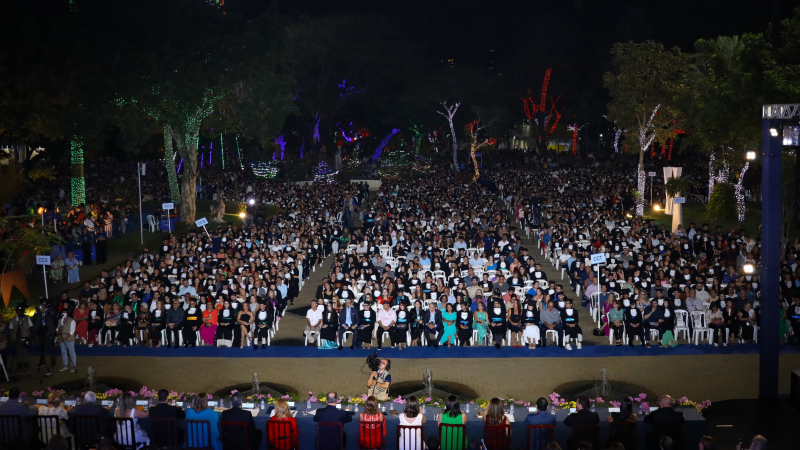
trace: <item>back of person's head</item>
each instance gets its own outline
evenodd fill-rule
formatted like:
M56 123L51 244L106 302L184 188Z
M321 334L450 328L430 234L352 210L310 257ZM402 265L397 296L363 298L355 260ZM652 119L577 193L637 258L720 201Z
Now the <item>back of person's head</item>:
M275 403L274 409L275 417L282 418L288 418L292 417L291 411L290 407L285 399L278 399Z
M660 441L660 450L673 450L674 446L673 440L668 436L663 436Z
M64 437L59 434L55 434L51 436L46 448L48 450L69 450L68 442Z
M457 396L452 395L448 397L447 404L445 410L449 417L456 417L462 414Z
M631 400L625 397L620 403L620 415L623 421L627 421L632 414L633 409Z
M767 448L767 440L764 436L760 435L756 435L752 440L750 446L750 450L766 450Z
M240 395L237 391L237 393L233 393L230 398L231 406L234 407L241 407L242 405L242 400Z
M375 396L369 396L365 402L365 407L364 414L369 415L375 415L380 413L378 406L378 402Z
M20 395L20 390L16 387L12 387L9 391L9 392L8 396L9 400L18 399Z
M427 441L427 449L430 450L440 450L441 446L440 445L440 440L438 436L431 436Z
M700 447L700 450L716 450L715 442L713 438L710 436L703 436L701 439L699 447Z
M91 391L87 391L89 392L86 392L84 397L85 403L90 404L95 402L96 400L96 393Z
M404 412L407 418L415 418L419 413L419 408L418 399L414 396L410 396L406 401Z
M536 407L538 411L542 411L543 412L547 410L548 406L548 402L546 398L542 397L540 397L536 402Z
M659 404L661 408L670 407L674 406L674 400L671 396L667 395L662 395L659 400Z
M505 414L503 405L499 398L492 398L486 408L486 412L485 414L486 420L489 425L497 425L502 423Z
M132 410L135 406L135 402L132 396L129 392L125 392L127 393L123 393L119 400L116 413L118 417L124 417L123 412L127 410Z
M562 450L560 446L557 442L553 441L546 446L546 450Z
M193 402L193 408L195 412L202 412L208 408L208 393L199 393L195 398Z
M60 398L58 393L56 392L50 392L48 395L47 402L48 406L58 406L60 403Z
M577 449L580 450L593 450L593 446L591 443L584 441L583 441L579 443Z
M609 446L609 450L625 450L625 448L623 444L619 442L612 442Z
M576 400L577 403L581 405L583 409L590 409L590 402L587 396L578 396Z
M163 403L167 401L169 394L169 393L166 389L162 389L158 391L157 395L158 401Z
M338 397L336 392L328 392L326 396L326 403L329 405L335 405L337 402Z

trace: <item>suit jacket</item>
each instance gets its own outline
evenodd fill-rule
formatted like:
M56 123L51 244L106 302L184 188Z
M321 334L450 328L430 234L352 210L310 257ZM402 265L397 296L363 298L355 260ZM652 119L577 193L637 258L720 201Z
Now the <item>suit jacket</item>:
M645 417L644 422L654 427L658 426L673 425L681 425L685 420L683 413L675 410L671 407L666 407L664 408L660 408Z
M586 409L581 410L571 414L564 420L564 424L571 427L574 426L597 426L599 423L599 417L597 413Z
M181 420L185 418L185 411L178 407L170 405L166 403L159 403L149 409L149 418L174 418L177 420Z
M94 416L98 417L100 432L104 432L107 428L107 424L109 412L106 408L100 405L92 404L78 404L67 412L68 418L67 424L70 431L74 433L74 418L77 416Z
M443 328L442 315L441 311L437 309L435 312L435 315L433 319L435 322L435 327L438 332L443 332ZM431 314L430 310L426 310L423 314L423 325L424 329L427 329L429 324L431 320Z
M556 425L556 416L549 414L545 412L537 412L539 413L531 414L527 415L525 421L525 425Z
M349 309L351 325L359 325L359 314L357 308L353 307ZM345 307L340 310L339 315L339 324L342 326L346 325L347 319L348 309Z
M233 407L222 412L221 417L221 422L242 422L247 424L249 437L252 440L257 431L255 423L252 415L249 411L245 411L240 407Z
M353 421L350 412L338 409L334 406L326 405L326 407L316 410L314 418L314 422L338 422L344 424Z

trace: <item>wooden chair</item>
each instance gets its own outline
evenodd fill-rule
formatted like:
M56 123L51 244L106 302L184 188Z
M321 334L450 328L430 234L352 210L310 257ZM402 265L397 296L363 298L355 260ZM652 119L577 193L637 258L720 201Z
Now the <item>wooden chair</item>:
M486 450L511 450L511 428L510 424L500 424L498 425L484 425L484 441Z
M114 435L114 445L117 450L136 450L137 446L134 422L132 418L121 418L116 417L112 418L115 432Z
M579 444L584 441L592 444L593 448L600 448L598 442L598 433L599 429L598 426L580 425L576 425L572 427L572 435L568 442L568 446L569 450L577 450Z
M247 422L222 422L220 436L223 450L258 450L256 449L251 449L249 443L250 445Z
M150 418L150 428L149 437L152 445L162 450L178 450L181 448L179 442L180 442L178 434L177 422L175 418Z
M425 448L424 439L424 432L422 426L407 426L399 425L397 428L397 440L399 449L408 450L422 450Z
M38 426L39 431L38 436L39 442L43 445L47 444L52 436L56 434L61 434L61 417L54 415L46 415L44 416L37 416ZM72 449L72 437L67 437L68 447Z
M214 445L212 440L211 425L209 421L205 420L195 421L197 420L186 420L185 422L186 426L184 438L184 448L187 450L214 450Z
M14 415L0 415L0 444L5 448L21 448L24 444L24 434L23 436L21 417Z
M370 450L379 449L383 450L385 447L385 438L384 433L385 429L385 425L383 421L359 421L359 431L358 450Z
M101 433L101 429L99 417L94 415L76 415L71 418L73 439L74 437L75 448L79 450L93 448L95 447Z
M299 449L299 445L294 447L293 436L294 432L292 423L288 421L275 421L267 420L266 425L267 433L266 444L267 450L295 450Z
M634 422L611 422L609 426L609 443L618 442L622 444L626 450L637 450L637 424Z
M342 450L344 447L344 435L342 423L336 422L317 422L316 427L315 450Z
M439 424L439 432L441 448L446 449L464 449L467 445L467 438L465 432L465 425L451 424Z
M526 450L544 450L549 444L549 443L554 441L554 433L555 429L554 425L528 425L526 431Z

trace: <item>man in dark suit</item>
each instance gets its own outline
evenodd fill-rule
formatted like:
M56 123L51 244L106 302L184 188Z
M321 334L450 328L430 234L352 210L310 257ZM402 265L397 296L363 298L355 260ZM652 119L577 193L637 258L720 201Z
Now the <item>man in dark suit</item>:
M7 402L0 404L0 415L18 416L22 424L23 441L29 443L32 441L36 427L36 416L39 414L37 408L33 407L28 403L19 403L20 390L14 387L9 390Z
M528 415L525 420L525 426L532 425L549 425L555 427L556 421L556 416L552 415L547 412L548 404L548 400L542 397L536 401L536 411L533 413ZM537 434L537 442L542 442L542 449L545 445L545 443L551 443L550 430L543 430L541 434ZM539 448L535 444L534 448Z
M657 448L659 442L662 436L669 436L673 441L676 448L682 448L682 426L685 420L683 413L674 409L674 399L668 395L662 395L659 401L659 409L651 413L644 418L644 422L651 425L652 429L647 435L648 448Z
M72 408L67 412L68 416L68 420L67 422L68 428L74 435L75 431L75 417L80 416L94 416L98 418L99 433L103 435L107 427L109 412L105 407L95 404L96 400L96 393L90 391L85 394L84 398L85 402Z
M591 406L588 397L584 396L579 396L576 400L576 412L569 415L564 421L564 425L572 427L576 426L583 427L592 426L597 427L599 424L599 417L597 413L591 411ZM593 433L582 430L577 431L573 429L572 437L568 439L567 443L569 448L573 448L572 442L576 440L579 442L586 441L592 443L596 448L598 443L596 431Z
M257 429L253 418L252 413L242 410L242 400L239 393L235 393L231 395L231 408L222 412L221 417L221 422L238 422L247 424L248 436L250 447L250 449L258 449L263 435L263 431Z
M176 420L177 432L177 440L179 444L183 442L184 425L182 421L185 419L185 413L181 408L168 404L168 397L169 393L166 389L162 389L157 392L158 404L150 408L148 414L150 419L162 419L173 418Z
M442 315L441 311L437 309L435 301L429 304L429 309L423 313L423 327L428 348L432 345L436 348L438 348L440 338L443 332L443 328Z
M339 343L338 350L342 350L343 334L347 331L352 332L352 339L350 349L353 350L357 341L358 335L359 315L357 309L352 305L352 301L349 297L346 301L345 306L340 312L339 317L339 325L340 325L338 333Z
M338 397L336 392L329 392L326 396L326 407L315 410L314 422L324 422L328 423L333 422L342 423L342 427L343 425L352 421L352 417L349 411L344 411L336 408ZM346 434L343 430L343 443L346 447ZM325 442L327 440L321 440L321 442Z

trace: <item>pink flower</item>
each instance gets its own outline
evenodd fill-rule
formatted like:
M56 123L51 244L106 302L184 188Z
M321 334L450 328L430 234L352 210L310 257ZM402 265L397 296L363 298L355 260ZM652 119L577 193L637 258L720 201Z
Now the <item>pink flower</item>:
M642 410L645 414L649 413L650 409L649 405L645 402L646 403L642 403Z
M610 404L615 407L617 408L620 407L621 403L622 402L611 401Z
M681 397L678 401L680 403L687 403L689 402L688 398L684 396L685 397Z
M425 399L425 402L430 402L432 399L429 397Z
M647 397L646 394L642 393L640 395L639 393L639 397L642 401L643 400Z
M525 407L530 407L530 402L527 402L525 403L524 404Z
M239 392L240 391L233 389L235 390L231 390L231 394L234 394Z
M43 390L39 391L33 391L31 394L32 396L37 397L43 396L44 392Z
M310 390L308 393L309 396L312 396L313 394L312 390L311 392Z
M600 397L599 396L596 400L596 403L604 403L604 400Z

